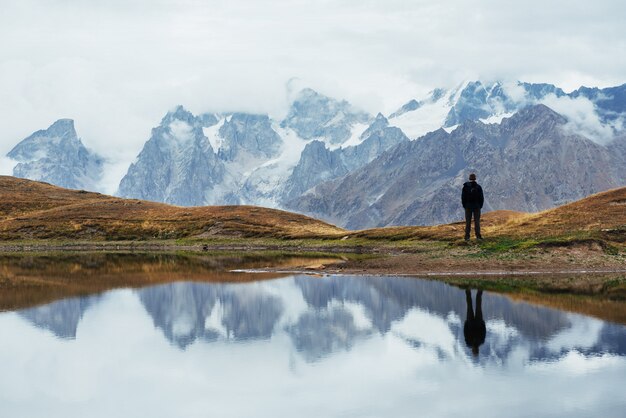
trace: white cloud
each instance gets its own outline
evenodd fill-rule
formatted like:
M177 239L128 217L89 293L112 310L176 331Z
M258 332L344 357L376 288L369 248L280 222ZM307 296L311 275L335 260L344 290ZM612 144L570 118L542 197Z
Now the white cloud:
M603 124L598 115L595 111L593 103L588 99L583 97L574 98L566 97L557 97L553 94L548 96L541 101L552 109L569 119L564 128L572 133L584 136L598 143L607 143L615 137L614 128L621 129L624 122L619 118L616 122Z
M524 88L516 82L508 81L503 84L503 88L508 96L519 105L529 105L538 103L542 103L567 118L568 121L564 128L571 133L581 135L594 141L601 144L605 144L611 141L615 136L616 131L620 131L624 129L624 122L623 118L619 118L613 121L603 122L596 110L594 103L587 98L581 96L576 98L572 98L567 96L558 97L554 94L550 94L538 101L528 97Z
M0 175L12 175L13 169L18 163L18 162L12 159L5 156L0 155Z

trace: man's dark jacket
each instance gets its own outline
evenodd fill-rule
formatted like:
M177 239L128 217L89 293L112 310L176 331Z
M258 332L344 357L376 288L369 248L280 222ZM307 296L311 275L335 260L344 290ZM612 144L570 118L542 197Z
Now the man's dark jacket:
M471 181L464 183L462 191L462 204L464 208L469 209L482 209L484 201L484 197L482 188L479 184L474 181Z

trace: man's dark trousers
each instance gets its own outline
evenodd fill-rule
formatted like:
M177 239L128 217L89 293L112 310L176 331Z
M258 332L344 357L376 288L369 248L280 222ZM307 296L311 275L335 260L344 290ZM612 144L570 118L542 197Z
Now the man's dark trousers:
M466 221L465 234L465 239L469 239L470 237L471 224L472 216L474 217L475 227L475 234L477 238L481 238L480 227L480 222L481 208L465 208L465 217Z

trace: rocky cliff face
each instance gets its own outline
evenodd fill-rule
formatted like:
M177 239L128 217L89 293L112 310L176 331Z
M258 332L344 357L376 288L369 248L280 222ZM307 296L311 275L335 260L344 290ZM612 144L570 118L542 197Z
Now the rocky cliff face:
M388 149L408 139L400 129L396 127L390 127L388 121L383 115L379 113L371 125L361 134L360 138L362 142L354 146L343 147L340 153L343 161L349 172L368 163Z
M617 179L620 184L626 184L626 171L622 169L626 166L626 133L619 135L607 144L607 149L611 157L611 163L610 167L612 175Z
M159 126L153 129L151 137L146 143L137 158L121 181L118 194L122 196L188 206L202 205L209 201L217 186L227 180L223 162L218 159L208 139L203 132L204 125L215 122L214 120L196 117L180 106L164 116Z
M272 129L271 122L267 115L255 115L240 113L235 113L228 118L219 129L219 133L224 143L219 150L219 158L226 161L234 161L252 158L265 159L276 157L280 150L283 142L279 135Z
M279 123L266 116L241 113L195 116L180 107L166 115L120 183L118 195L183 205L226 204L255 204L280 208L285 198L293 198L322 181L335 178L370 161L386 149L402 140L406 139L399 129L389 127L386 119L381 114L377 120L355 109L345 101L338 101L309 90L304 90L297 96L286 119Z
M286 183L282 198L284 203L296 198L316 185L326 181L338 178L368 163L388 149L408 139L399 128L389 126L388 120L383 116L379 114L369 127L358 137L361 142L356 145L338 148L332 150L321 141L315 140L307 144L302 153L299 161Z
M70 119L60 119L51 125L48 129L37 131L17 144L6 156L18 162L13 171L13 176L41 181L72 189L98 190L97 184L102 176L103 159L86 148L78 137L74 127L74 121Z
M565 129L566 119L544 105L537 105L525 109L498 125L491 125L470 121L464 123L451 133L440 129L415 141L401 143L368 164L340 179L322 184L300 198L290 202L290 208L351 228L361 228L392 225L419 225L452 222L462 219L462 209L460 203L460 189L470 171L476 172L486 194L485 210L508 209L527 211L538 211L575 200L596 192L623 184L623 180L614 174L626 170L607 148Z
M343 162L340 153L329 149L326 146L322 141L314 140L306 145L301 155L300 160L294 169L287 181L283 195L283 199L286 201L296 198L306 191L320 183L325 181L334 179L345 175L348 171Z

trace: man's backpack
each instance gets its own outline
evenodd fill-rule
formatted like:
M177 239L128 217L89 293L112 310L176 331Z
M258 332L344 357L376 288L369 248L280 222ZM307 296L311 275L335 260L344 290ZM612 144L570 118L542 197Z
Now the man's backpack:
M468 184L464 185L464 192L465 198L468 203L478 203L480 200L480 189L477 183L475 182L471 182Z

